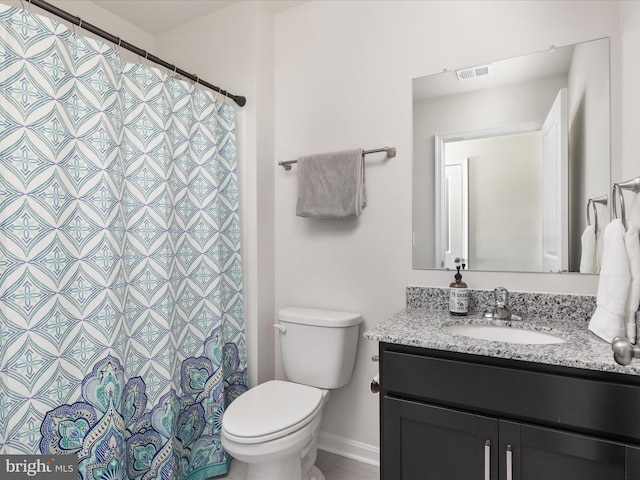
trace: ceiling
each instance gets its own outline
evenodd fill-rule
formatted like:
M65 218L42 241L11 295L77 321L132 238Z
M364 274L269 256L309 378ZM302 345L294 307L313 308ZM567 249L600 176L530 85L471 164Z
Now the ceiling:
M458 80L456 70L447 71L437 74L419 78L413 80L413 102L433 98L498 87L556 75L568 74L574 50L574 46L557 47L553 47L548 50L518 57L493 62L488 65L490 74L486 76L469 80Z
M235 4L244 0L125 0L92 0L92 2L152 35L157 35L201 17L212 13ZM264 2L271 11L275 13L300 5L305 0L270 0Z

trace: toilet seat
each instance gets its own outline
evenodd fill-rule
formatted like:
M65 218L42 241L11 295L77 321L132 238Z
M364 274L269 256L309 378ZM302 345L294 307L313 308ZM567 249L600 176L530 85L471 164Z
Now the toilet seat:
M259 385L249 390L236 399L228 408L224 414L222 427L223 433L229 439L239 443L261 443L280 438L300 429L312 421L321 410L323 405L324 392L317 388L285 381L273 380Z

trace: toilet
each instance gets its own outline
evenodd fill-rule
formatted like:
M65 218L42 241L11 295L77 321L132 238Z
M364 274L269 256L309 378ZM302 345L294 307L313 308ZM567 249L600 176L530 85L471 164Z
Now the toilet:
M247 464L247 480L324 480L324 475L315 465L317 450L317 439L323 411L331 390L342 387L350 380L355 360L361 315L357 313L294 307L279 309L276 328L280 336L280 346L284 371L287 381L277 380L268 381L249 390L235 400L223 414L221 437L222 445L231 456Z

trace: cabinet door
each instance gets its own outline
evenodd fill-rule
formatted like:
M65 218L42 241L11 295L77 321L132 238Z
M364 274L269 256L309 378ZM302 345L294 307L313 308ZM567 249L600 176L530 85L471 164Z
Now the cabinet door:
M639 448L593 437L501 420L499 428L500 442L500 479L505 480L628 480L639 478L640 452ZM512 453L509 461L509 449Z
M487 417L390 397L383 397L384 412L381 478L385 480L498 480L497 460L498 421Z

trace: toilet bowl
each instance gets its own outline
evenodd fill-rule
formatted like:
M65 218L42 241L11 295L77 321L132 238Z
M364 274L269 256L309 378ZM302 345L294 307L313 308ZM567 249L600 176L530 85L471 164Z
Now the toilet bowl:
M340 388L348 382L352 373L357 346L359 325L362 321L361 314L295 307L290 307L278 311L278 324L274 325L279 333L284 372L288 381L272 380L254 387L237 398L226 410L223 416L221 436L222 445L231 456L247 464L247 480L324 480L324 476L315 465L317 453L317 440L322 418L322 413L331 389Z
M234 402L225 413L221 436L223 446L232 457L247 464L247 480L270 479L289 480L323 480L325 476L314 466L317 454L317 438L321 421L323 408L329 395L329 391L289 382L275 380L261 384L245 393Z

